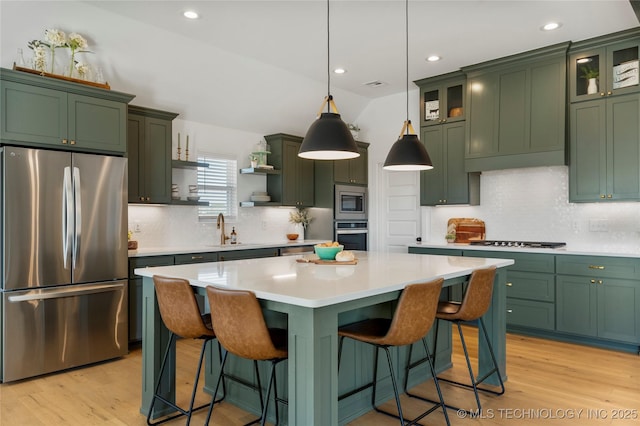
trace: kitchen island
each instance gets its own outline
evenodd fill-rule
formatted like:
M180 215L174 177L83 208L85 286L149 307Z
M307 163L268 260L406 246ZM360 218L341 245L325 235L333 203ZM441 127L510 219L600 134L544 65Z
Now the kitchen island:
M515 263L510 259L491 259L375 252L357 252L358 265L320 265L297 262L297 256L136 269L135 273L144 277L143 288L144 303L142 403L141 412L147 414L160 365L163 349L168 339L168 332L162 323L155 298L152 276L156 274L187 279L203 295L207 285L254 291L265 309L285 316L289 334L288 387L288 424L303 425L336 425L362 413L362 407L351 407L352 413L338 413L338 405L337 330L339 323L359 317L357 313L366 309L395 301L404 286L441 277L445 279L445 287L463 282L474 270L494 265L498 268L495 281L491 308L484 318L504 378L506 379L506 338L505 311L506 293L504 267ZM491 364L486 346L480 341L480 375L489 370ZM217 370L208 362L205 387L212 390ZM169 397L173 397L174 381L173 370L163 387Z

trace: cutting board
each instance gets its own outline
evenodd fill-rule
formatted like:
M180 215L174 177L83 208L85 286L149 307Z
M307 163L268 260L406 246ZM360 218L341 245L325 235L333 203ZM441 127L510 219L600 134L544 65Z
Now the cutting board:
M359 260L355 259L348 261L325 260L321 259L307 259L301 258L295 260L299 263L312 263L322 265L355 265L359 262L357 261Z
M483 220L472 218L450 218L447 224L447 234L455 232L456 237L454 242L459 243L468 243L473 240L484 240L486 235L485 224Z

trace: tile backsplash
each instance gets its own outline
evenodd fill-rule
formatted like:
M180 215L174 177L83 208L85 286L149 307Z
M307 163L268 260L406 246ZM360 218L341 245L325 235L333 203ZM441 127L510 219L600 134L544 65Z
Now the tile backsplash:
M191 206L143 206L129 205L129 229L134 231L133 239L138 241L141 248L202 246L218 244L220 240L220 232L216 227L216 222L200 222L198 218L197 207ZM242 243L268 243L286 241L286 233L291 232L292 226L289 222L289 214L293 208L240 208L236 220L225 219L225 231L228 236L234 226L238 236L238 241Z
M555 241L566 242L570 249L603 252L629 252L636 253L640 251L640 202L568 203L568 166L554 166L483 172L481 176L481 204L477 206L462 206L423 208L424 239L434 241L444 239L448 219L454 217L473 217L485 221L487 232L486 238L500 240Z

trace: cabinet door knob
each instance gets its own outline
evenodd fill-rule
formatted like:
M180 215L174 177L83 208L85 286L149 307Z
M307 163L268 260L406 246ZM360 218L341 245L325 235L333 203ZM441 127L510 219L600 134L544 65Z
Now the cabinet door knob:
M604 92L600 92L600 96L605 96L605 93Z
M73 145L77 144L76 143L76 141L75 140L71 140L70 144Z
M596 282L595 279L591 279L590 282L593 284Z
M150 197L146 197L146 201L150 201Z
M140 202L141 201L144 201L144 197L139 197Z
M609 91L608 90L607 95L612 95L612 93L613 92Z
M605 197L604 193L603 195L602 193L600 196L601 199L604 199Z
M512 287L513 285L513 283L509 282L507 282L506 285L508 287Z
M609 199L613 198L612 197L612 194L608 194L607 197Z
M62 139L62 144L67 144L68 142L68 140L66 139Z

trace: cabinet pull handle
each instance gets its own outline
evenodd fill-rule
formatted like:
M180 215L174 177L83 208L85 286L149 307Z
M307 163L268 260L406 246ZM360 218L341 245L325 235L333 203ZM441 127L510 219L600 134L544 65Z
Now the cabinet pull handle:
M68 140L66 139L62 139L62 144L67 144L68 142Z
M589 265L588 268L591 269L604 270L605 268L605 266L599 265Z
M194 260L198 260L203 259L203 256L191 256L191 259Z
M507 282L506 285L508 287L512 287L513 285L513 283L509 282Z
M514 311L511 309L507 309L507 313L511 313Z

